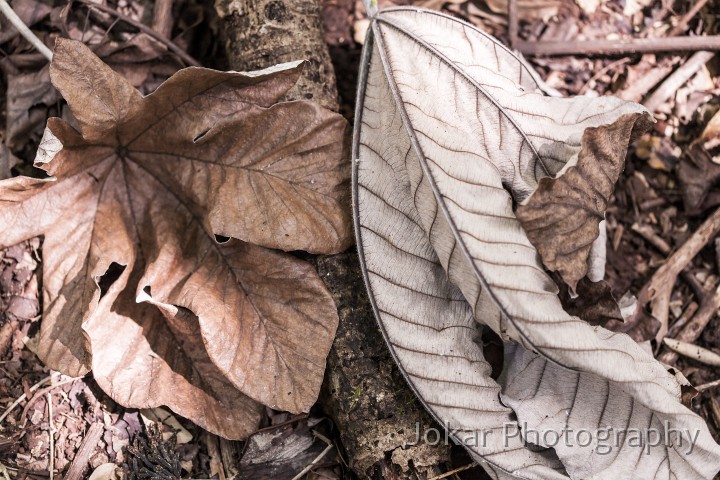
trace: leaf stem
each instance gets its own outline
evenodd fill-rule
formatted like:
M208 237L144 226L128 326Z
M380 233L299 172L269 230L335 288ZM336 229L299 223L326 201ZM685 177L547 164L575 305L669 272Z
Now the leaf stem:
M363 4L366 11L368 17L371 19L375 16L378 10L378 0L363 0Z
M55 449L54 440L54 436L55 432L53 422L52 394L48 390L47 394L48 420L49 448L49 476L50 480L54 480Z
M27 394L23 393L6 409L0 417L0 423L21 403L27 398ZM38 382L29 388L29 392L33 392L39 388L45 383L46 383L52 379L52 375L49 375Z
M6 0L0 0L0 11L18 31L33 47L50 61L52 60L52 52L30 29L15 12Z

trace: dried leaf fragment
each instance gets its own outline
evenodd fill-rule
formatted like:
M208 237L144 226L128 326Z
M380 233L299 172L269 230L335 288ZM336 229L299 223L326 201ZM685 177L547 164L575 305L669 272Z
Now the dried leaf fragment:
M564 281L575 291L579 280L587 275L587 261L592 244L599 234L599 224L603 219L610 198L623 167L629 144L639 135L647 130L653 122L648 113L633 113L620 116L613 124L586 128L582 138L582 147L575 165L569 165L555 178L545 177L540 180L536 191L517 208L516 214L527 234L530 241L538 250L546 267L550 270L559 272Z
M564 309L570 314L582 318L592 325L606 326L608 322L623 322L623 318L617 302L612 294L610 286L606 281L592 282L586 276L579 281L577 288L577 296L572 296L568 290L567 286L561 286L560 297Z
M333 300L310 264L273 248L331 253L345 248L351 239L344 187L348 181L344 155L347 124L340 116L306 102L276 103L298 78L300 63L245 74L193 68L180 71L146 98L78 41L58 40L51 68L52 82L68 102L81 131L56 118L50 118L35 164L53 177L40 180L20 176L0 182L0 247L43 234L43 315L38 354L50 367L75 375L92 370L99 385L118 402L128 407L145 408L165 405L208 430L230 438L244 438L256 428L262 405L295 412L305 411L314 403L322 380L325 359L338 322ZM240 238L219 244L217 235Z
M716 114L710 121L699 138L694 141L686 150L677 167L677 173L681 184L685 209L692 214L698 212L711 189L716 186L720 178L720 115Z

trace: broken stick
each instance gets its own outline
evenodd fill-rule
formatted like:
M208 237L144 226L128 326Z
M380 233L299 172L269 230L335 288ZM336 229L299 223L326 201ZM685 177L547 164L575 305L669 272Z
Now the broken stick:
M703 51L698 51L691 56L687 61L668 77L664 81L648 98L643 104L651 112L656 111L658 107L670 98L674 96L678 89L681 87L707 63L715 56L715 52Z
M619 41L602 39L585 41L519 42L515 48L525 55L538 56L583 55L625 55L637 53L652 53L709 50L720 50L720 36L711 36L681 37L659 38L637 38Z
M666 241L656 234L653 228L649 225L643 225L635 223L631 226L631 230L639 235L660 252L665 255L670 255L672 249ZM680 276L688 285L692 290L695 296L700 303L703 300L704 294L703 288L695 278L688 270L685 269L680 272Z
M720 209L718 209L702 224L680 248L672 255L665 262L653 275L650 280L641 290L638 295L638 310L650 303L653 316L660 321L661 325L656 337L659 344L668 332L668 313L670 298L675 281L680 273L700 251L720 230ZM706 302L713 298L713 295L707 295ZM636 312L635 316L641 313Z
M98 422L91 425L86 434L74 458L66 476L64 480L79 480L86 478L83 474L89 464L91 456L97 447L104 431L104 427L102 423Z
M710 366L720 367L720 355L712 351L696 345L695 344L674 339L665 338L663 342L669 349L679 354Z
M717 287L713 295L707 295L698 310L688 323L674 339L687 343L693 343L698 339L709 322L716 313L720 305L720 287ZM666 352L661 354L658 360L666 364L674 364L678 358L678 354L674 352Z

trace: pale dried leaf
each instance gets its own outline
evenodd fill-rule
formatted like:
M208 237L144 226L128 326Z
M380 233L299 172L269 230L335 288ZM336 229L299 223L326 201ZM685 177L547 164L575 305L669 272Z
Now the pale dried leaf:
M531 195L541 178L556 176L566 164L575 165L586 128L610 125L625 114L640 114L643 107L612 98L551 98L543 95L526 65L492 39L463 22L437 13L411 8L381 10L373 19L365 49L354 144L356 227L358 245L373 305L391 350L424 404L441 421L471 432L498 424L491 392L497 392L479 346L472 344L471 318L489 326L502 337L569 369L586 372L611 383L640 406L665 414L676 426L702 425L704 435L710 435L700 419L680 404L680 385L674 377L626 335L615 334L567 314L560 305L557 286L544 271L538 255L514 213L513 206ZM553 449L538 453L521 445L496 451L486 444L479 447L459 438L494 478L564 478L579 465L559 465ZM703 471L720 468L720 450L709 441L706 457L683 456L679 473L704 462ZM655 478L652 470L643 471L648 478Z
M545 447L553 447L567 469L570 478L588 480L623 479L712 478L717 471L717 446L702 418L688 411L681 418L671 404L665 409L650 409L637 399L623 391L620 384L589 373L568 370L516 345L509 345L506 350L507 383L503 389L502 400L514 410L525 429L522 434L527 441Z
M499 402L500 386L490 377L491 367L476 341L481 335L469 306L458 289L449 283L436 255L427 239L412 201L412 194L406 171L406 163L417 160L384 74L379 56L374 51L367 69L367 81L358 103L363 115L358 119L363 126L355 135L356 180L355 191L357 242L372 303L391 351L412 387L441 425L447 426L455 439L469 449L474 456L488 468L510 471L515 470L543 478L565 478L552 470L561 466L539 453L526 450L517 437L503 445L502 429L504 424L512 424L511 411ZM485 432L490 432L486 442L481 441Z
M104 463L95 468L92 473L88 478L88 480L116 480L122 477L116 471L120 468L113 463Z
M587 264L587 278L593 282L598 282L604 279L606 266L607 254L606 250L607 246L607 230L606 221L602 220L599 224L599 235L594 241L590 249Z

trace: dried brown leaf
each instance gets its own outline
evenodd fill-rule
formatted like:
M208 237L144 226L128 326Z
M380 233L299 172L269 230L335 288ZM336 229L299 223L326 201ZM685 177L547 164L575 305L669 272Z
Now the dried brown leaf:
M691 213L697 213L711 190L720 180L720 165L718 161L720 157L720 115L716 114L710 121L700 137L693 142L686 150L678 165L677 173L680 181L685 209Z
M618 302L613 295L609 284L603 280L596 282L591 281L588 277L584 277L577 283L576 296L571 295L568 286L556 277L556 281L560 286L560 299L565 310L570 314L581 318L593 325L601 326L611 331L625 333L632 337L636 342L640 343L654 338L660 326L659 321L640 308L628 319L624 319Z
M713 154L717 155L717 146L708 145L704 138L700 138L691 144L685 152L678 165L678 176L682 189L683 203L687 212L696 213L702 206L710 191L720 180L720 164L713 162Z
M37 143L42 132L42 127L47 117L47 108L57 102L59 97L57 92L50 83L49 67L46 67L36 72L25 72L14 75L8 75L7 100L7 124L5 145L17 151L27 144L32 136Z
M261 404L294 412L306 411L314 403L322 380L325 356L331 345L337 323L334 302L310 264L271 248L330 253L345 249L350 243L349 213L344 202L348 172L345 162L346 120L309 102L276 103L299 75L300 63L247 74L192 68L180 71L146 98L78 41L58 40L51 69L53 83L70 105L81 132L57 118L50 119L35 164L54 177L48 179L14 178L0 182L0 247L44 234L43 267L44 311L38 353L49 366L75 376L92 369L99 384L117 401L129 407L152 407L165 404L211 431L233 438L244 438L256 426ZM215 236L240 238L220 244Z
M0 146L0 180L3 180L7 178L11 177L11 169L18 163L18 159L12 153L5 143L1 143Z
M637 312L625 321L618 321L612 320L605 324L605 328L615 332L626 333L637 342L640 343L654 339L661 326L658 320L642 308L638 308Z
M567 285L561 285L560 292L560 298L564 309L571 315L579 317L583 319L592 325L606 326L607 322L614 321L623 322L623 318L619 307L616 300L612 295L611 289L609 284L603 280L596 282L592 282L586 276L577 283L577 296L572 296L568 290Z
M599 224L604 218L610 196L622 170L629 145L637 136L648 129L652 121L647 113L624 114L610 125L587 128L582 138L581 149L576 164L563 169L556 178L545 177L541 179L535 192L522 204L518 206L516 214L525 230L530 241L540 254L544 264L549 270L558 272L574 292L578 281L587 274L587 261L593 241L599 236Z

